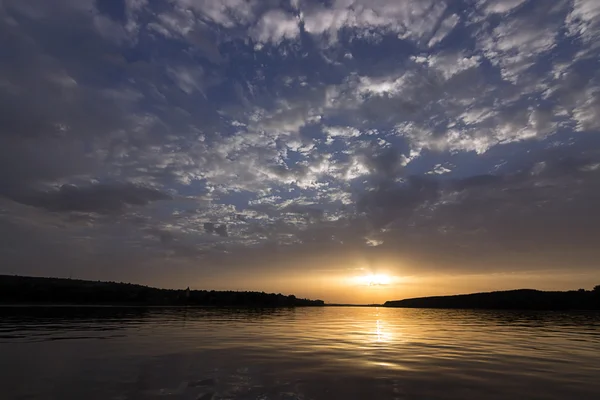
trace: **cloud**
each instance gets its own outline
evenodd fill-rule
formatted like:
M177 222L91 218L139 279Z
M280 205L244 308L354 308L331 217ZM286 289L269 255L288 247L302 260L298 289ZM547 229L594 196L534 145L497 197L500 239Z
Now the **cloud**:
M478 56L466 56L460 53L445 53L441 52L428 57L427 62L430 67L440 72L445 79L450 79L455 75L469 69L478 67L481 61Z
M311 219L318 220L322 218L324 214L324 210L318 208L317 206L309 204L307 205L295 203L291 203L284 206L280 209L281 212L286 213L303 215L307 216L307 218Z
M204 228L207 233L214 233L215 227L213 223L204 223Z
M440 175L445 174L451 172L451 170L445 167L440 164L437 164L433 169L427 172L428 175L435 174Z
M256 25L253 31L254 40L260 43L270 43L276 45L280 44L284 40L296 39L300 35L300 30L297 18L291 15L285 13L279 10L273 10L264 14Z
M590 132L591 131L598 131L600 128L600 118L597 112L600 106L600 86L590 87L585 91L577 102L577 106L573 110L573 118L577 123L577 130Z
M525 171L503 175L484 175L442 183L414 181L371 192L358 203L372 221L376 240L385 242L379 247L400 246L403 252L424 259L436 258L440 263L446 264L451 254L467 259L484 251L489 259L504 260L500 262L507 269L506 261L524 252L538 259L544 259L543 249L549 249L549 243L562 249L568 241L587 255L590 250L590 235L598 230L597 220L583 223L592 205L591 200L600 188L592 183L597 177L590 166L596 164L590 159L546 154L542 169L538 164L533 164ZM566 199L562 194L564 190L574 194ZM576 237L577 245L569 240L569 235ZM550 263L555 267L560 267L556 260ZM577 260L585 260L587 256L581 255ZM577 210L576 203L583 208ZM561 262L567 262L561 255Z
M445 39L446 36L456 27L460 20L459 16L455 14L452 14L441 22L440 26L435 33L431 39L429 40L428 45L430 47L434 46L438 43Z
M479 45L486 57L495 65L499 66L503 78L512 82L517 82L522 74L536 64L538 58L552 50L557 44L557 32L563 23L562 13L555 8L542 7L540 3L531 11L527 11L509 16L487 33L480 35L478 39ZM495 3L494 9L504 12L517 6L521 2L516 1L507 3Z
M226 0L217 2L210 0L175 0L175 2L180 8L192 10L200 14L202 19L208 22L212 22L225 28L233 28L239 25L246 25L255 20L259 2L255 0Z
M600 5L596 2L592 0L575 0L573 3L573 7L566 20L567 25L569 29L569 34L579 36L586 41L590 41L597 37L600 26Z
M179 41L183 41L189 46L191 51L202 55L212 62L218 64L223 63L224 59L219 49L219 34L210 29L208 24L197 18L192 9L179 7L176 3L173 8L159 13L155 21L150 22L146 25L146 29L150 32L155 32L175 42Z
M414 176L410 176L398 183L386 183L366 193L357 203L357 210L366 214L376 228L380 229L391 223L403 218L407 218L412 214L417 212L417 209L436 199L438 195L438 183L434 180Z
M502 14L507 13L517 8L527 0L479 0L478 6L484 13L489 14Z
M62 185L59 189L43 192L19 193L7 194L11 198L20 203L46 209L50 211L66 212L73 211L109 213L123 210L126 206L142 206L155 201L171 199L171 196L152 188L138 186L131 184L95 184L84 186L69 185Z
M357 129L353 127L344 127L335 126L331 127L323 127L323 131L331 138L341 137L342 138L351 138L360 136L361 132Z
M215 230L215 233L223 237L227 237L228 235L226 227L226 225L220 225L216 227L215 226L214 232Z
M3 266L13 262L28 271L41 260L26 253L28 235L58 272L67 269L55 265L90 265L90 275L132 262L138 277L146 264L161 272L167 265L192 276L246 268L266 271L309 255L320 263L343 264L364 256L374 260L407 259L407 268L467 270L496 267L479 262L486 253L500 268L514 268L511 257L531 257L531 265L558 264L557 252L575 246L582 266L594 252L590 237L598 233L592 200L597 198L599 106L598 15L595 1L559 1L550 5L519 0L461 2L392 0L311 2L175 0L167 2L127 1L117 4L64 0L52 2L4 0L0 8L0 44L9 57L0 66L0 221L2 238L18 232L0 252Z
M314 35L328 34L334 40L342 29L348 29L356 31L358 36L363 35L373 28L386 32L391 32L404 39L419 41L432 35L440 19L443 15L446 7L445 2L423 1L418 2L403 1L378 0L374 1L335 1L331 7L320 7L320 6L301 8L305 31Z
M216 225L213 223L204 223L203 225L206 232L210 234L216 234L222 237L228 237L227 228L226 224Z
M202 67L198 66L193 67L185 66L180 66L176 67L172 67L167 70L169 75L180 89L186 93L191 94L196 91L201 92L205 96L203 92L203 86L202 82L204 73Z

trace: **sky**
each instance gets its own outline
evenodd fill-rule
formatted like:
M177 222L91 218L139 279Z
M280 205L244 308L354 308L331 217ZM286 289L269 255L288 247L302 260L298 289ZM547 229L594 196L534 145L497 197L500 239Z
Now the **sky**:
M600 73L600 3L596 0L320 0L0 0L0 273L133 282L171 288L253 290L288 293L335 302L376 302L414 296L528 287L542 289L590 289L600 282ZM387 275L386 281L356 278L367 275Z

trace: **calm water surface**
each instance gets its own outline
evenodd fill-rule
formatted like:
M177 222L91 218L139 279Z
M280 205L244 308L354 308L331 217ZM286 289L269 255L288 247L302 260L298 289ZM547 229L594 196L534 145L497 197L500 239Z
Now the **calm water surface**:
M363 308L303 308L262 311L160 308L33 308L1 307L0 312L0 399L251 399L256 400L281 399L600 399L600 314Z

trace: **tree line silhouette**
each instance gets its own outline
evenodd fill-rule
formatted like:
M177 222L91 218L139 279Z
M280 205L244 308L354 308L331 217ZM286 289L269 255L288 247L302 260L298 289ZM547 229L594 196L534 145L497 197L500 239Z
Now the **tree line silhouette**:
M293 295L286 295L270 293L245 291L182 290L160 289L141 285L126 283L92 281L58 278L46 278L0 275L0 303L7 304L66 304L89 305L181 305L210 306L271 307L318 306L324 305L323 300L313 300L298 298Z
M527 289L447 296L440 296L416 298L392 301L387 301L383 306L390 307L423 308L470 309L510 309L533 310L600 310L600 285L596 285L592 291L583 289L560 292L561 291L543 291Z

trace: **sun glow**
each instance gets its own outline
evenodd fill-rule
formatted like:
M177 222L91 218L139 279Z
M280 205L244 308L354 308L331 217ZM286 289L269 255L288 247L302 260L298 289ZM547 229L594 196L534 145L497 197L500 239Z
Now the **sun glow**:
M388 285L392 283L392 279L390 276L383 274L370 274L372 275L359 276L355 278L355 282L362 285L375 286Z

